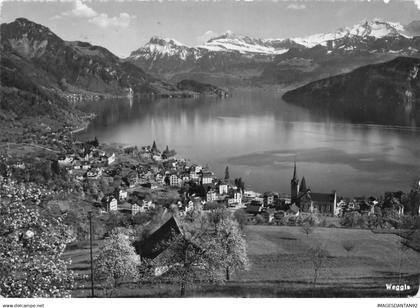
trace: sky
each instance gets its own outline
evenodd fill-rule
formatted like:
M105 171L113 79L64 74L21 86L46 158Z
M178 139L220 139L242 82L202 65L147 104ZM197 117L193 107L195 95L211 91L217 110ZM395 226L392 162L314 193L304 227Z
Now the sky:
M52 0L14 1L2 1L0 16L1 23L10 22L19 17L23 17L46 26L63 39L85 41L108 48L112 52L121 57L126 57L133 51L146 44L153 35L174 39L188 45L198 46L210 38L224 33L227 31L259 38L285 38L308 35L323 32L331 32L345 26L351 26L364 20L371 20L375 18L406 24L414 20L420 20L420 0L268 0L245 0L241 1L227 0L204 1L198 0L161 0L157 1L137 0L104 0L92 1L74 0L56 1Z

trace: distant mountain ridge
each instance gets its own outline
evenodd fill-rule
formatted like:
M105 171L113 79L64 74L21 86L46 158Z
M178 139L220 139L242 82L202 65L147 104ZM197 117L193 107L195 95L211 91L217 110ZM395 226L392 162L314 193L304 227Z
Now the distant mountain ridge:
M182 78L196 77L205 81L214 77L221 77L224 84L224 77L261 82L287 83L303 82L348 71L362 65L389 60L398 56L420 56L420 37L410 36L411 31L398 23L375 19L371 21L364 21L351 27L342 28L332 33L324 33L301 37L285 39L258 39L229 32L209 40L204 44L194 47L185 45L172 39L165 39L154 37L144 46L132 52L126 60L157 76L176 81ZM323 67L318 69L325 64L330 65L331 69ZM341 62L335 58L347 58Z
M399 57L391 61L379 64L363 66L349 73L331 77L313 82L285 93L283 99L289 102L306 107L310 109L328 112L349 118L355 122L384 124L391 125L420 125L420 59L404 57Z

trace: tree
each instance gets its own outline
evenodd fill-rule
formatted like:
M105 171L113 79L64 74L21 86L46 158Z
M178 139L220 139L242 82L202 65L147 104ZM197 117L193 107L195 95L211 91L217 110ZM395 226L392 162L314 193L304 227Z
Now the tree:
M58 161L59 160L54 160L56 159L52 160L51 165L51 169L54 174L59 175L60 173L60 167Z
M245 225L246 225L247 221L247 215L244 209L239 209L234 212L234 218L237 222L240 229L243 230Z
M96 136L95 136L93 141L91 143L92 146L97 147L99 146L99 142Z
M208 214L208 220L209 224L213 227L214 231L217 232L218 226L222 221L229 218L230 216L230 212L224 207L217 207L212 209L211 209L209 213Z
M408 208L412 216L417 216L419 215L420 197L420 179L416 179L412 185L411 190L408 195L408 201L407 199Z
M362 222L360 213L356 211L352 211L354 212L349 212L344 214L341 218L340 220L340 224L343 226L352 228L358 226L358 224Z
M310 235L314 230L312 225L307 221L303 222L303 223L301 227L301 231L305 234L307 235L305 236L309 237L309 233Z
M237 270L246 269L248 265L247 248L245 239L239 228L238 223L232 219L228 218L229 219L223 219L218 225L216 235L216 240L219 244L221 248L222 259L224 260L226 273L226 280L230 281L230 273Z
M313 278L312 282L315 286L317 281L319 277L319 273L322 268L323 267L325 262L328 255L328 252L319 246L317 246L309 249L308 252L309 257L313 266Z
M354 242L350 240L346 240L348 241L344 241L342 242L342 246L347 252L348 255L350 251L354 249L355 245L355 242Z
M41 215L35 206L29 204L25 205L21 202L10 202L0 201L0 295L7 297L70 297L74 282L73 272L68 269L68 262L62 258L63 253L70 240L70 236L60 218L54 218L47 215Z
M141 264L139 255L137 255L133 246L132 246L128 235L120 231L114 230L111 234L102 244L99 249L99 253L94 262L95 279L99 281L106 296L112 296L116 289L117 289L121 282L128 279L138 279L138 268Z
M239 190L243 193L244 193L245 188L245 184L243 180L241 179L243 178L238 178L234 180L234 182L238 189Z
M225 178L224 176L225 181L228 181L230 179L229 168L230 167L226 166L225 171Z

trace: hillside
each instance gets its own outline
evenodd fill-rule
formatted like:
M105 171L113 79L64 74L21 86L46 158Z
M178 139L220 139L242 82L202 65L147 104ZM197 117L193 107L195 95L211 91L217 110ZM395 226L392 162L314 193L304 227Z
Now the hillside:
M343 116L355 122L403 125L409 125L413 123L420 124L420 84L418 71L420 67L420 59L400 57L391 61L379 64L363 66L349 73L328 78L313 82L285 93L283 99L288 102L307 107L311 109L327 111L333 114Z
M210 84L201 83L193 80L183 80L178 83L177 82L177 86L180 90L193 92L198 93L201 95L212 96L226 97L229 93L225 90Z
M116 56L103 47L95 46L85 42L68 42L60 38L47 28L23 18L19 18L14 21L0 26L1 39L0 44L1 57L7 61L8 65L40 86L52 89L56 92L82 93L89 92L116 95L123 95L127 93L128 88L132 88L136 94L147 94L152 93L157 94L178 90L172 85L161 81L149 75L139 68L127 62L123 62ZM7 83L2 86L9 86Z

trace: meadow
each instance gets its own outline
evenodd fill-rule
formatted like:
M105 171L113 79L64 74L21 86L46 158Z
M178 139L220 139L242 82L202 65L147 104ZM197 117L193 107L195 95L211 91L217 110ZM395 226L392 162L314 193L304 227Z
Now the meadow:
M377 234L369 230L316 227L310 235L305 234L300 227L283 226L250 225L245 227L250 265L248 270L236 273L232 277L231 281L219 285L197 284L187 292L187 296L196 297L396 297L416 294L419 287L420 253L401 245L401 237L394 234ZM163 284L148 284L138 285L131 282L123 285L115 294L121 297L179 297L177 287ZM89 274L89 251L87 243L67 250L66 255L73 260L72 268L78 273ZM319 273L316 284L313 283L314 268L309 249L317 246L322 247L328 254ZM410 285L411 289L403 292L387 290L386 284ZM74 292L75 297L90 296L87 282L86 287L81 285ZM344 247L346 243L352 243L353 248L347 251Z

